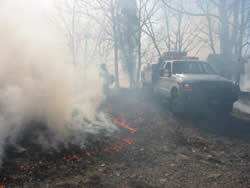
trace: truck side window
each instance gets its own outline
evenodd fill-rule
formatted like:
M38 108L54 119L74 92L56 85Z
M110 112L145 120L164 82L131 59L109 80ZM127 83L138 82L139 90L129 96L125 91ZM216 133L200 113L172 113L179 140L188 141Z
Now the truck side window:
M169 73L171 70L171 63L167 63L165 69L168 70Z
M160 68L161 69L165 69L166 63L165 63L161 65Z
M170 77L171 77L172 73L171 67L171 63L169 62L168 62L165 67L165 72L164 70L165 74L164 72L165 76Z
M166 63L163 63L160 67L159 71L160 75L160 76L164 76L165 69L166 65Z

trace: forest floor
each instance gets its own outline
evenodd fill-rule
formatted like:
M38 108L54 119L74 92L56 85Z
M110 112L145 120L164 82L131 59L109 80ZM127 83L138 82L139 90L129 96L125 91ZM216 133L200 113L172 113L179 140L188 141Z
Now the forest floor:
M223 118L217 117L209 118L192 115L188 117L177 118L169 111L167 106L159 102L154 102L149 98L137 95L133 92L126 90L113 91L111 96L103 106L103 110L113 118L113 122L119 127L120 131L115 133L111 138L105 138L103 142L89 141L88 146L84 151L73 148L63 152L48 154L42 154L31 148L21 153L9 152L0 171L0 188L9 187L40 187L63 188L71 187L96 188L150 188L179 187L228 187L250 187L250 122L246 118L240 119L240 115Z

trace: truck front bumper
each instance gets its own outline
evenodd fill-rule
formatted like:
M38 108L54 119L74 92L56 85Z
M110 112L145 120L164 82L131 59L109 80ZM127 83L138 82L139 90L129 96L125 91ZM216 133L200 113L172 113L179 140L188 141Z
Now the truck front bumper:
M180 103L184 104L183 105L183 108L188 109L195 109L200 110L208 108L206 107L216 108L220 108L224 106L232 106L235 101L237 101L238 97L237 95L232 93L216 94L212 93L214 94L203 93L201 92L197 93L192 91L182 91L179 95Z

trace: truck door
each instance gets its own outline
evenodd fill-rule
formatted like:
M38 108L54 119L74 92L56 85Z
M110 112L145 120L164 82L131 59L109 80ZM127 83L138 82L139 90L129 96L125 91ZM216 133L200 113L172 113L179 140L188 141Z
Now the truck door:
M171 81L172 67L170 62L165 63L161 68L160 73L159 87L158 85L159 92L163 95L165 96L163 97L170 97L171 89Z
M145 76L145 80L146 80L148 84L152 84L152 66L149 64L147 64L145 68L145 74L146 72Z

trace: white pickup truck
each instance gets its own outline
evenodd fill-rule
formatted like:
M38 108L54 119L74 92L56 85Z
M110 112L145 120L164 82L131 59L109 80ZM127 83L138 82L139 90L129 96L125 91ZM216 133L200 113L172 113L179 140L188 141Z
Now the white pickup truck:
M186 111L191 109L200 111L206 107L210 107L214 109L227 114L231 112L233 107L233 103L238 99L238 95L239 87L229 80L223 77L218 75L208 63L201 61L195 57L188 57L182 54L179 56L174 56L166 55L160 58L158 64L147 65L142 68L141 77L143 88L151 89L155 97L158 96L163 97L169 100L171 109L173 112L178 113Z

